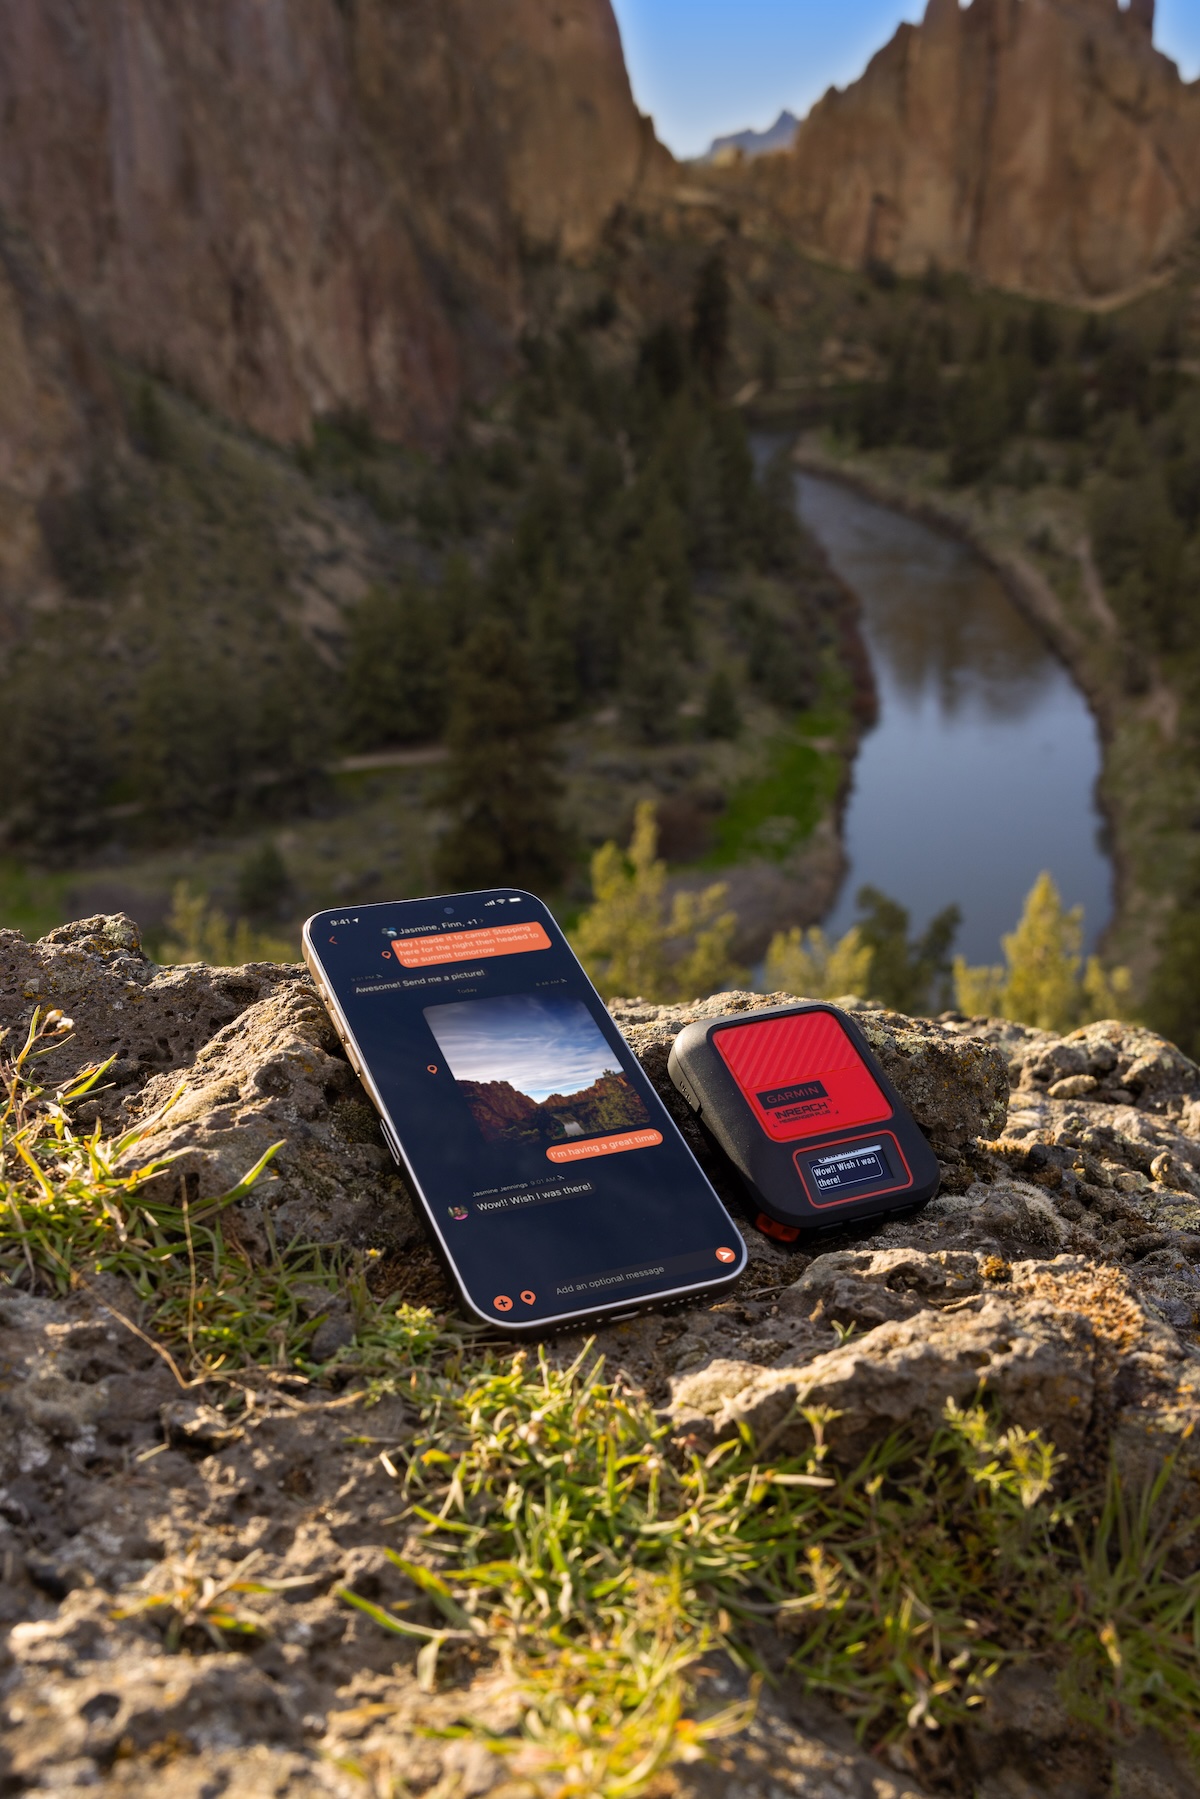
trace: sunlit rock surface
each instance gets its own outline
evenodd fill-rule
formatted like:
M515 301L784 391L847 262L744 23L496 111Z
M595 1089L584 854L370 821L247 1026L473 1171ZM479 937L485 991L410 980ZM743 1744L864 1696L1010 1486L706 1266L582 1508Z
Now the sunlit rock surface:
M1152 47L1153 0L1120 9L1116 0L973 0L930 0L922 25L903 24L857 82L826 94L802 124L790 152L755 162L753 174L800 242L853 267L877 262L919 276L931 266L968 272L987 283L1073 300L1135 290L1169 265L1200 217L1195 172L1200 154L1200 83L1184 84L1175 65Z
M85 1279L69 1297L0 1292L0 1647L0 1769L6 1789L95 1787L126 1793L160 1792L167 1758L175 1794L361 1793L346 1763L400 1769L412 1791L526 1793L484 1750L429 1734L463 1715L463 1690L421 1693L407 1651L335 1600L342 1581L386 1605L403 1595L383 1550L393 1542L398 1493L376 1447L409 1435L415 1415L397 1395L369 1408L283 1372L254 1380L254 1403L233 1421L204 1387L184 1390L153 1345L135 1333L138 1299L117 1280ZM857 1016L940 1155L944 1190L921 1214L785 1247L742 1222L752 1257L740 1289L716 1306L631 1320L599 1333L597 1348L665 1410L680 1446L703 1449L749 1423L765 1449L783 1454L806 1438L796 1405L830 1407L829 1451L846 1465L896 1429L927 1438L950 1399L966 1405L982 1390L1008 1422L1043 1430L1061 1450L1066 1491L1101 1478L1111 1456L1133 1484L1177 1454L1180 1519L1197 1516L1196 1424L1200 1421L1200 1069L1142 1028L1106 1023L1061 1038L994 1020L921 1021L866 1010ZM65 1008L76 1030L42 1067L53 1082L92 1060L116 1057L106 1086L86 1107L110 1129L148 1118L182 1087L159 1141L180 1156L168 1180L194 1198L223 1191L274 1141L278 1171L237 1208L229 1232L245 1255L294 1237L374 1249L380 1296L454 1306L351 1070L302 968L158 968L143 955L134 923L119 916L81 920L34 944L0 932L0 1029L20 1030L36 1006ZM722 1749L720 1762L677 1772L676 1793L921 1799L918 1784L862 1754L836 1718L783 1697L765 1700L753 1729ZM168 1655L161 1630L127 1601L162 1560L231 1574L253 1553L255 1578L298 1583L255 1601L272 1634L247 1654ZM1113 1772L1053 1698L1016 1672L999 1683L971 1753L1019 1791L1030 1770L1054 1762L1072 1794ZM690 1007L614 1002L615 1015L724 1196L741 1202L664 1073L671 1038L690 1019L773 1003L763 995L729 994ZM1158 1744L1119 1747L1126 1788L1183 1797L1195 1790ZM505 1699L481 1672L468 1693L470 1714L510 1728ZM706 1690L714 1706L745 1693L743 1677L714 1663ZM332 1308L322 1354L349 1340L353 1320ZM582 1343L566 1337L550 1353L573 1357Z

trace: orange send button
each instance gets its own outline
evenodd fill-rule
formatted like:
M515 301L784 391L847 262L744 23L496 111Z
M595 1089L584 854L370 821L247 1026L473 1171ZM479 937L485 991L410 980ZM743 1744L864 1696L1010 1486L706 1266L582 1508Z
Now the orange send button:
M646 1129L557 1145L547 1148L546 1155L552 1162L565 1163L659 1145L663 1140L661 1133L653 1129Z
M502 926L493 926L403 940L395 939L390 946L396 958L406 969L421 968L446 963L489 958L503 955L551 949L550 939L540 923L530 920Z

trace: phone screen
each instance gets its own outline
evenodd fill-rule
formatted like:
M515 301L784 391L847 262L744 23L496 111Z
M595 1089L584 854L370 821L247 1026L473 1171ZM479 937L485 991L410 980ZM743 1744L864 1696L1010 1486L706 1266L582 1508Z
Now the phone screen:
M351 1047L466 1297L478 1315L507 1326L541 1324L725 1284L740 1273L747 1259L741 1238L544 904L526 893L498 891L319 913L306 926L306 949L348 1028Z

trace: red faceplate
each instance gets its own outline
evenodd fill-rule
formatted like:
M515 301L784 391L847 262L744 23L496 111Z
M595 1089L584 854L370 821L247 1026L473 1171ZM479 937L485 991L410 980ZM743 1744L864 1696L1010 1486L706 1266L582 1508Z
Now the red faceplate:
M838 1020L828 1012L816 1011L722 1027L712 1038L762 1129L775 1141L790 1141L881 1122L890 1117L892 1108Z

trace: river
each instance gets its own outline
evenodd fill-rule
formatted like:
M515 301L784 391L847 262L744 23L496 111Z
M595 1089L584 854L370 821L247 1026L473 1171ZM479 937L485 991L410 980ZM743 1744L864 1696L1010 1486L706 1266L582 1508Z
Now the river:
M918 930L951 901L964 914L956 948L974 963L1001 960L1000 935L1012 929L1039 871L1049 869L1068 905L1083 904L1088 945L1093 947L1111 912L1113 883L1096 798L1101 749L1096 723L1069 674L1015 607L994 573L960 542L868 500L842 484L803 474L797 477L798 511L841 577L862 601L862 623L879 690L880 718L859 749L843 829L850 868L825 929L839 935L855 921L855 895L864 883L877 886L907 907Z

